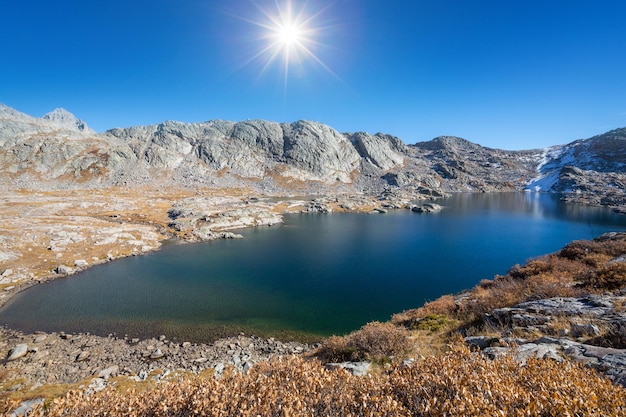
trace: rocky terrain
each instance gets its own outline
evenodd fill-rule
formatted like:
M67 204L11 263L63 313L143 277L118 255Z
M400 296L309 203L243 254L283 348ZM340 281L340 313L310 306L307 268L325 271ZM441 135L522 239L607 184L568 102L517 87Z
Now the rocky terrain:
M257 363L275 356L307 353L312 346L295 342L286 342L243 335L221 339L210 345L185 342L179 343L168 341L165 336L145 340L95 336L87 334L43 333L25 335L12 331L6 331L0 341L0 350L9 352L2 368L9 371L14 370L25 376L20 382L2 388L10 390L27 389L33 391L46 384L83 384L84 389L90 386L93 391L104 388L112 377L124 377L134 381L159 380L178 370L200 373L207 369L220 375L227 366L245 372Z
M516 359L522 363L530 357L544 358L561 361L567 358L590 366L606 374L616 383L626 386L626 349L611 347L614 342L605 334L610 333L622 339L626 339L626 314L621 310L626 300L626 296L605 295L601 296L590 295L583 297L558 297L525 302L514 306L492 310L486 317L492 325L505 329L501 338L492 336L473 336L465 338L467 342L480 348L488 357L493 358L514 351ZM532 338L515 337L515 334L523 332ZM622 346L621 342L615 345Z
M564 193L564 199L572 202L607 206L626 213L626 129L618 129L592 138L539 150L511 151L486 148L458 137L444 137L409 145L388 134L342 133L317 122L278 123L260 120L233 122L216 120L200 123L165 122L156 125L114 129L98 134L63 108L37 119L0 104L0 285L0 304L30 285L74 273L98 263L155 250L167 239L191 241L238 237L236 228L280 224L283 213L356 211L377 214L392 209L408 209L418 212L436 212L442 207L431 201L454 192L540 191ZM22 380L1 390L27 390L35 397L40 387L52 384L77 384L97 391L117 375L130 380L158 380L179 369L195 372L229 366L243 370L268 357L308 351L310 346L242 336L206 345L180 344L161 339L139 341L89 335L41 334L27 335L5 329L0 330L0 349L8 353L2 369L23 374ZM495 336L473 335L467 340L495 358L515 343L522 360L530 354L558 359L572 357L607 372L618 383L625 384L624 350L592 343L610 328L619 334L626 328L623 318L623 295L614 294L601 299L567 297L538 299L488 312L494 327L510 329ZM519 327L535 333L535 337L519 337Z
M411 199L442 195L449 192L534 191L568 193L570 200L621 207L623 202L626 147L626 129L617 129L595 137L549 148L524 151L509 151L486 148L458 137L441 137L411 145L404 144L400 138L380 133L341 133L321 123L308 121L281 123L259 120L236 122L215 120L199 123L164 122L156 125L118 128L99 134L65 110L57 109L41 118L32 117L0 104L0 189L24 188L44 190L97 188L115 186L173 186L181 188L246 188L262 194L326 195L340 193L380 195L390 192L401 193ZM603 198L608 185L610 196Z

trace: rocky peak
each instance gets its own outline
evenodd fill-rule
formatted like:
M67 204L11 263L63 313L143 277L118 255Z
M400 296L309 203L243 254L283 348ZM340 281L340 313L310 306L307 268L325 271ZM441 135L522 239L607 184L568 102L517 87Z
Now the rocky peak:
M66 129L78 131L88 133L96 133L91 129L89 128L85 122L77 118L70 112L62 108L57 108L52 111L46 114L41 118L43 119L52 122L57 125Z
M10 107L0 103L0 120L11 120L13 121L18 120L23 121L30 120L34 119L34 118L26 114L20 112Z
M481 146L462 138L453 136L441 136L426 142L417 143L415 146L425 149L434 150L467 150L486 149Z

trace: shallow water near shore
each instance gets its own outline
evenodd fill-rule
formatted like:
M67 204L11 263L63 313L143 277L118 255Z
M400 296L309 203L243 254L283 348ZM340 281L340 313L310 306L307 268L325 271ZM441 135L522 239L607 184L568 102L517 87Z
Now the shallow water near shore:
M626 218L607 209L564 204L554 195L530 193L458 194L440 202L445 210L434 214L418 214L403 210L374 215L360 214L314 214L286 216L284 225L243 230L244 239L192 244L167 244L158 252L124 259L94 267L76 275L29 288L8 301L0 311L0 323L27 332L39 330L126 335L130 337L150 337L165 334L171 339L205 343L241 332L284 339L315 340L325 336L349 332L372 320L388 320L393 313L418 306L441 295L472 287L482 279L505 273L514 264L557 250L572 240L593 238L607 231L626 231Z

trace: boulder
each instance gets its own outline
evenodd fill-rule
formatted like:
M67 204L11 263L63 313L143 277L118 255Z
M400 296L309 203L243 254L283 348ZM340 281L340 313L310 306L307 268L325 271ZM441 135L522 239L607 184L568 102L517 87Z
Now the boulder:
M101 378L106 380L113 376L117 375L119 371L119 367L116 365L114 365L102 370L97 374L98 378Z
M161 351L162 350L158 348L154 350L153 350L150 355L149 358L152 360L157 360L162 358L166 355Z
M26 355L28 351L28 345L26 344L18 344L10 350L7 359L7 361L13 361L18 359Z
M343 369L349 372L355 376L361 376L366 375L369 371L371 366L371 362L344 362L340 363L327 363L326 366L327 369Z
M411 206L411 211L418 213L433 213L438 212L442 210L442 206L439 205L434 203L424 203L423 205L417 206L418 205Z
M71 274L73 271L74 270L70 267L65 265L58 265L54 271L54 272L58 274L65 275Z

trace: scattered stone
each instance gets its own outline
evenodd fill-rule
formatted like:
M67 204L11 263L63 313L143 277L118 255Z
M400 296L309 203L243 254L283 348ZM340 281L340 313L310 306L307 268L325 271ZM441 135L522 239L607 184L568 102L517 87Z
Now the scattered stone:
M74 270L70 267L65 265L58 265L54 271L54 272L61 275L68 275L72 273L73 271Z
M86 350L85 351L81 351L76 357L76 361L79 362L85 361L90 355L90 351Z
M13 361L18 359L26 355L28 351L28 345L26 344L19 344L10 350L7 359L7 361Z
M484 336L470 336L465 338L465 342L469 345L475 346L482 350L492 346L500 340L494 337Z
M224 372L225 367L224 363L220 362L219 362L213 368L216 375L219 376Z
M19 407L14 410L9 415L9 417L17 417L28 416L32 410L35 406L39 406L44 404L44 398L33 399L24 401L20 403Z
M47 336L48 335L42 334L40 335L39 335L34 339L34 343L40 343L46 340Z
M162 350L158 348L154 350L153 350L150 355L149 358L152 360L157 360L162 358L166 355L161 351Z
M106 380L102 378L92 378L91 382L86 391L86 394L89 395L93 394L93 393L101 391L106 388L107 384Z
M371 366L371 362L343 362L341 363L330 363L326 364L326 369L344 369L350 373L355 376L362 376L368 373Z
M114 365L102 370L97 374L98 378L101 378L106 380L113 376L116 376L119 371L119 367L116 365Z
M571 325L571 333L573 337L597 336L601 334L599 327L597 325L588 323L586 324L577 324L575 323Z
M75 260L74 263L75 267L86 267L88 265L87 261L82 259L77 259L79 260Z
M247 373L253 366L253 365L254 364L249 361L245 361L242 367L242 371L243 373Z

